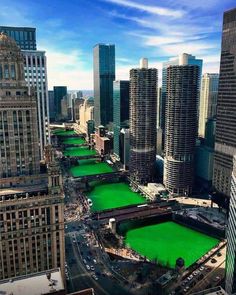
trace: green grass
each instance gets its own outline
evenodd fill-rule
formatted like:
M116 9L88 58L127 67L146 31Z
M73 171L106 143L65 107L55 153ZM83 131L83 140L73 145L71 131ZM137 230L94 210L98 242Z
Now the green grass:
M57 130L53 130L52 133L58 136L65 136L78 134L73 130L69 130L55 129Z
M63 140L63 144L79 144L77 145L81 144L84 144L86 142L84 138L74 137L75 138L71 137L73 138L67 138Z
M180 257L185 260L185 266L188 267L206 253L217 244L218 244L219 240L173 222L165 222L160 224L145 226L127 231L125 238L125 244L142 255L147 257L150 260L156 260L165 265L168 265L173 268L177 259Z
M89 147L69 147L71 148L66 148L64 152L62 153L66 156L72 156L70 157L77 156L87 156L96 155L96 151L92 149L89 149Z
M92 191L88 194L88 198L92 199L93 204L91 208L92 211L101 211L107 209L116 208L131 205L138 204L142 204L146 202L146 200L140 195L130 190L129 185L125 183L111 183L107 184L101 184L94 187Z
M105 173L113 172L113 171L112 167L107 164L108 163L96 161L95 159L90 159L88 160L80 160L79 163L81 165L71 167L70 170L69 170L73 177L76 177L93 175Z

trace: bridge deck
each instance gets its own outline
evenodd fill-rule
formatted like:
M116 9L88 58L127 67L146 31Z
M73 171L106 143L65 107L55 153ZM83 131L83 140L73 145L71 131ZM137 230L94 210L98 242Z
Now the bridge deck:
M112 178L117 177L126 176L127 172L123 171L113 171L115 172L110 172L98 174L83 176L75 177L74 176L72 181L77 182L85 182L95 180L103 180L114 179Z
M111 210L104 212L97 213L93 213L92 218L96 220L108 220L111 218L115 218L117 222L123 221L124 220L137 218L150 216L150 217L158 215L160 216L161 215L172 214L172 210L171 207L167 206L163 207L158 203L153 203L149 204L145 204L148 206L144 206L142 205L141 207L136 205L118 209Z

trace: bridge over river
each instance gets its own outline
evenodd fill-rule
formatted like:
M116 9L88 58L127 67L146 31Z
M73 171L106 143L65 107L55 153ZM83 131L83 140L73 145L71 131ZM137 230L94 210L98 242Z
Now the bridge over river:
M108 210L101 212L94 212L92 215L92 219L97 220L103 221L107 221L111 218L115 218L116 222L122 222L120 221L139 219L143 219L147 217L149 218L159 216L171 217L172 215L172 209L171 204L169 205L162 205L159 203L149 203L151 204L146 204L131 206L126 207L118 209Z

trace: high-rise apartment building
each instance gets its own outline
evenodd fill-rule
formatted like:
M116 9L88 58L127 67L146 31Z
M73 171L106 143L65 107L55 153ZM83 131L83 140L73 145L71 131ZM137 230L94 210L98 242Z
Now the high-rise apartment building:
M113 122L113 82L115 79L115 45L97 44L93 50L93 60L94 82L94 99L95 113L94 111L95 117L95 126L103 125L105 126L112 122Z
M120 162L123 164L124 168L128 168L129 167L130 153L130 130L128 129L122 128L120 132L120 153L119 158L120 156Z
M47 157L48 174L41 174L40 170L38 142L37 103L36 97L32 90L29 94L24 75L24 58L19 48L14 40L4 34L0 34L0 142L0 225L0 280L60 267L64 276L65 251L64 246L64 198L62 180L59 165L55 162L53 150L48 148Z
M38 139L37 116L37 106L34 94L32 91L29 95L25 80L23 64L24 60L20 50L13 39L8 38L5 34L0 34L0 49L1 53L0 58L0 112L1 152L0 157L1 161L0 170L0 178L7 178L22 175L31 175L39 172L39 156Z
M157 115L156 108L157 110L157 81L158 77L156 69L149 69L147 59L142 59L140 62L140 68L135 69L131 69L130 74L130 173L131 179L139 183L144 184L152 181L156 156L156 137Z
M194 156L197 134L197 130L198 122L197 118L198 92L200 70L198 66L185 65L181 66L169 66L167 69L167 90L166 113L165 138L164 178L164 183L168 191L173 194L180 195L186 195L191 194L193 185L194 163Z
M88 134L88 122L94 120L94 100L87 98L83 100L84 101L80 104L79 111L79 118L78 131L82 133Z
M36 30L35 28L25 27L16 27L0 26L0 32L2 32L10 37L14 40L15 40L18 46L23 50L37 50L36 41Z
M205 138L206 125L209 119L214 118L216 115L217 98L218 92L219 74L211 74L207 73L202 76L201 87L200 97L199 114L199 124L198 135L203 138Z
M165 120L166 116L165 114L166 110L167 98L167 69L169 66L182 65L197 65L199 68L199 74L200 72L199 81L199 91L201 90L200 89L203 59L198 59L194 56L190 54L184 53L177 56L179 57L172 58L168 61L164 63L163 62L162 75L162 91L161 95L160 108L161 108L159 112L160 114L160 126L162 130L162 141L163 147L164 149L165 139L165 129L166 131L165 124Z
M37 101L38 128L38 133L40 154L40 158L43 159L43 151L45 146L50 143L49 124L49 114L48 89L47 72L46 57L44 51L37 51L36 42L36 28L20 27L2 27L1 25L0 30L10 37L13 38L18 45L21 49L24 56L24 60L25 80L27 81L28 91L31 92L33 87L36 93Z
M235 294L236 290L236 155L234 158L233 172L232 174L231 187L231 191L230 206L228 223L227 234L227 242L226 271L226 275L225 288L227 293L231 295L231 294Z
M54 92L51 90L48 91L49 108L49 116L50 122L53 122L55 119L55 109L54 96Z
M215 152L213 174L213 186L215 187L216 191L230 198L230 191L231 177L233 166L233 157L236 153L236 78L236 69L235 65L236 61L236 52L235 48L236 44L236 9L232 9L224 13L222 39L220 72L218 92L217 107L216 129Z
M55 116L56 120L60 120L61 118L61 101L65 95L66 97L67 95L67 87L65 86L54 86L53 91L54 91L54 95L55 111Z
M29 93L34 90L37 98L38 127L39 140L40 154L40 158L43 159L43 154L45 146L50 143L49 124L49 104L48 91L47 70L46 57L44 51L24 50L22 51L24 58L24 65L25 79L27 83Z
M84 99L82 98L77 98L79 97L72 99L72 114L73 118L72 116L73 121L79 123L80 119L80 106L83 105L84 101Z
M128 128L129 126L129 81L125 81L123 80L121 81L114 81L113 84L113 129L114 133L113 146L114 154L115 154L120 157L120 134L121 128Z

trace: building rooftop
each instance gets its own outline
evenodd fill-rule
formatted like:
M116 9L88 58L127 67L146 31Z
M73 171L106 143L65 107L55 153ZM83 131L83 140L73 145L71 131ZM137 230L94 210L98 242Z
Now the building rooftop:
M29 195L29 196L33 194L33 195L38 194L36 195L47 192L48 188L47 184L46 183L44 184L35 184L31 186L25 186L27 187L21 186L23 187L18 187L4 188L0 189L0 196L4 196L19 195L25 195L27 192Z
M222 287L218 286L216 287L215 287L208 289L195 293L192 294L194 295L228 295L228 293L226 293L226 292Z
M11 38L2 32L0 34L0 45L1 49L8 49L6 50L11 49L20 50L15 41Z
M22 276L8 280L4 280L0 281L0 294L9 295L40 295L53 293L64 290L64 286L60 269L53 269L53 270L37 273L30 275ZM47 274L51 273L51 278L49 279Z

